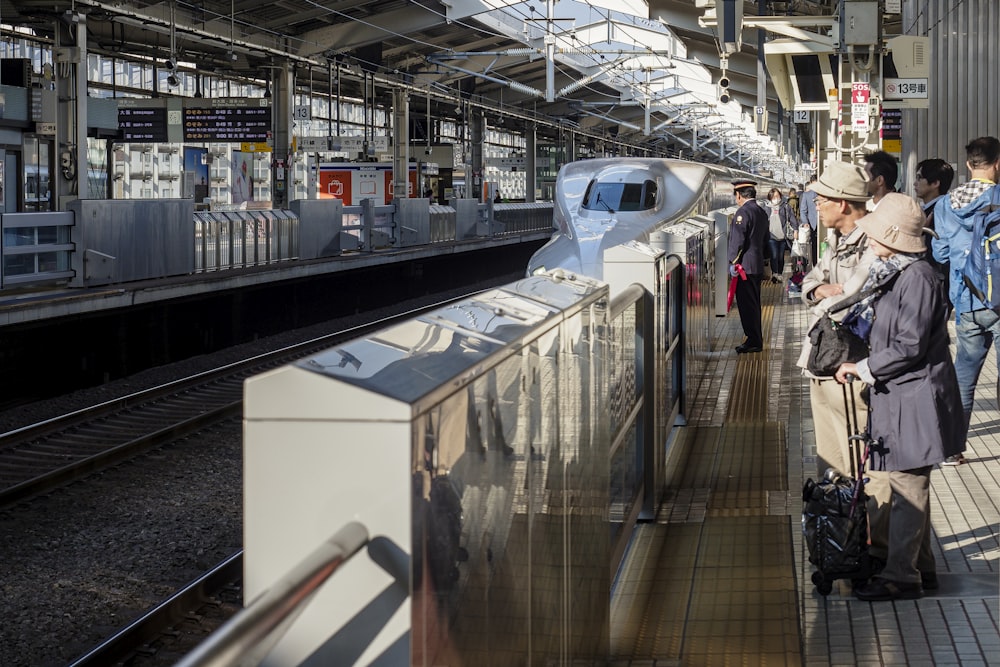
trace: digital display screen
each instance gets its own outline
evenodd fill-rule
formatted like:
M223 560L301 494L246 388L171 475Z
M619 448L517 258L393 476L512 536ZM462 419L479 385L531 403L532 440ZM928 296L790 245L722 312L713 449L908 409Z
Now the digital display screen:
M167 110L163 107L150 108L128 107L119 107L118 112L118 126L122 142L168 142L167 121Z
M266 142L271 129L271 106L248 106L244 107L188 107L184 109L183 126L183 138L185 142Z

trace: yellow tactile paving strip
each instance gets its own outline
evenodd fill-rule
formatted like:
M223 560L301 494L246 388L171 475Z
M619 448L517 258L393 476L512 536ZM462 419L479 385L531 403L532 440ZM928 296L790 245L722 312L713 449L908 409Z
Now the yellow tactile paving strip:
M688 455L681 478L661 508L656 524L641 527L616 592L613 615L612 655L622 664L689 665L801 665L801 645L792 540L785 502L788 494L785 425L767 420L771 393L767 353L736 356L732 349L739 341L733 332L732 345L723 340L706 373L728 375L732 385L718 394L718 401L729 400L723 425L690 426L683 435ZM767 350L774 302L784 294L780 288L768 286L761 292L765 304L763 320ZM772 497L781 498L782 511L778 514L768 511ZM703 407L706 413L720 412L715 405Z
M811 316L799 299L785 296L782 285L765 285L765 349L762 354L736 355L732 348L743 340L736 312L715 321L716 345L686 409L687 424L679 444L690 445L691 454L654 523L640 525L612 597L612 667L669 667L711 665L806 665L810 667L910 667L1000 667L1000 411L996 406L997 359L992 351L984 367L966 451L969 464L932 472L932 541L941 587L918 601L869 603L853 598L848 584L840 581L828 597L815 592L800 525L800 485L814 472L815 451L808 382L795 365ZM787 599L797 595L798 611Z

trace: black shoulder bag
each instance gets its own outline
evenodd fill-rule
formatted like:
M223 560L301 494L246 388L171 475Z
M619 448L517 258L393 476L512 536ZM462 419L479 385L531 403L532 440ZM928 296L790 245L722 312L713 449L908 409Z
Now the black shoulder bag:
M869 344L850 329L831 318L830 314L844 310L874 294L879 294L890 287L900 272L896 272L885 282L862 291L844 300L828 310L813 326L808 334L811 345L811 349L807 363L807 371L818 377L832 377L843 362L857 362L869 355Z

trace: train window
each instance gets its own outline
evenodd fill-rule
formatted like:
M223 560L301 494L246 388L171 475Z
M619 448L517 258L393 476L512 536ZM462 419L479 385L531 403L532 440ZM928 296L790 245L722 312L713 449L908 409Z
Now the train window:
M614 182L606 182L592 181L584 194L583 209L614 212L621 211L631 212L654 209L657 190L655 181L646 180L640 183Z

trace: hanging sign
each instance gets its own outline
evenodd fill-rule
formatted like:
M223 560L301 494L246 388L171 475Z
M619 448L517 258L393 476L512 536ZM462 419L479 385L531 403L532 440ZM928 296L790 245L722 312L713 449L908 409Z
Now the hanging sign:
M851 105L852 113L852 127L856 132L863 133L870 132L869 115L870 84L866 82L857 82L852 84L852 101Z

